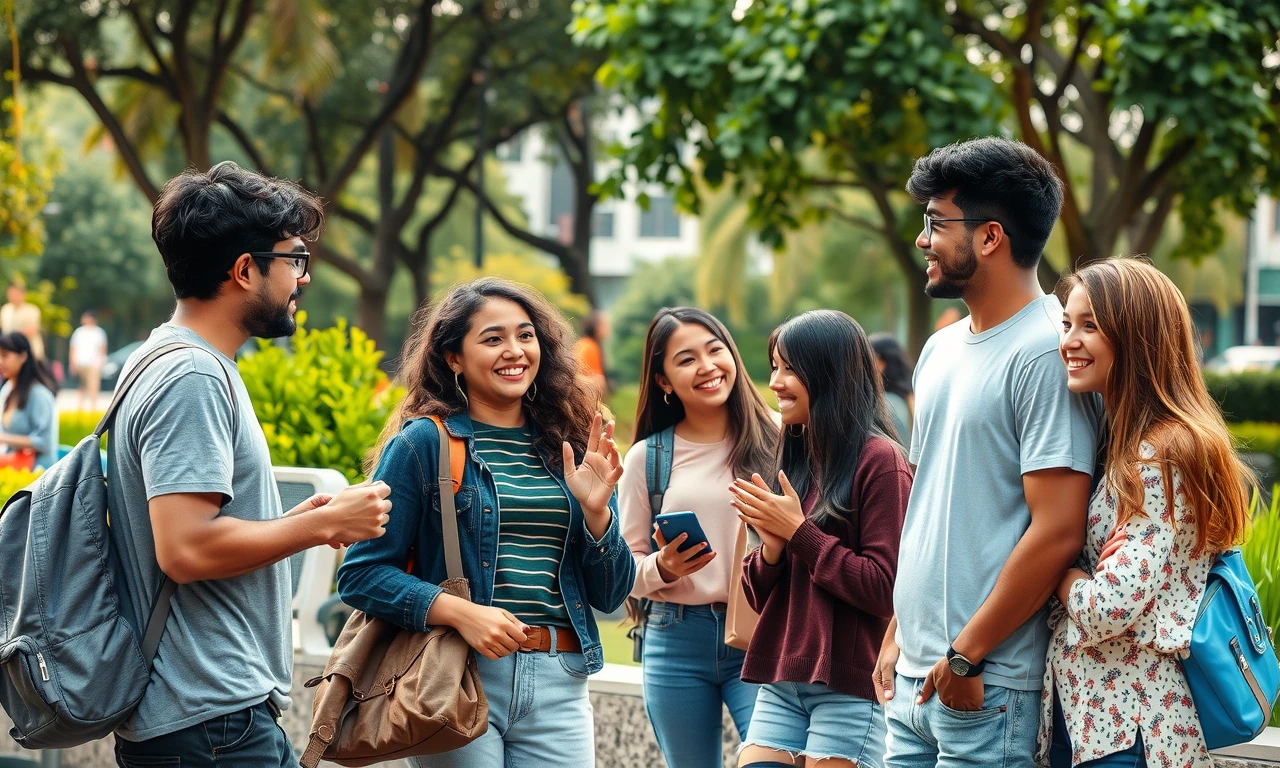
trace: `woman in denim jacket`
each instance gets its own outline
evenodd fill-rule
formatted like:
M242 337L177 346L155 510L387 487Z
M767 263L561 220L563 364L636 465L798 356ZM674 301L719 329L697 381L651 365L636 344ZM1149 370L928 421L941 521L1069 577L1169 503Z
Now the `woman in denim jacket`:
M454 752L410 760L420 768L476 766L594 766L593 721L585 677L604 665L592 607L609 613L622 605L634 581L635 563L619 531L613 490L622 472L611 423L602 429L596 396L577 374L570 331L555 309L534 291L502 279L485 278L455 287L408 339L401 373L407 392L371 456L372 477L390 485L393 508L383 537L352 545L338 574L338 588L346 604L405 628L424 631L435 625L453 626L477 652L481 679L489 702L489 730L477 740ZM438 585L446 579L436 483L439 433L427 415L441 416L450 434L465 441L468 459L456 501L464 573L470 582L471 602L443 593Z

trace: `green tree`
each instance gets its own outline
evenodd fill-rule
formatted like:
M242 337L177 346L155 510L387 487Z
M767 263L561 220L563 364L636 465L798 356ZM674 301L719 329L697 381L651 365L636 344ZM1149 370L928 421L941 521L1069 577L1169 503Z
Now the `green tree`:
M832 214L878 235L912 290L907 291L910 341L918 349L929 331L930 305L920 290L925 274L911 243L919 223L902 190L914 159L936 145L997 130L1002 103L990 78L970 66L931 0L902 0L853 3L829 0L735 4L709 0L584 0L577 5L576 40L611 54L597 76L606 87L615 87L636 104L657 103L618 155L622 167L601 185L602 193L620 195L628 181L668 183L676 188L677 199L684 208L699 211L698 172L715 188L728 177L749 203L747 222L769 245L781 244L784 231ZM867 200L873 215L863 216L850 209L845 195L852 191Z
M14 258L24 256L38 256L44 244L44 228L41 216L58 162L57 155L41 148L38 160L28 160L23 148L24 109L21 98L21 60L14 0L2 0L0 12L12 57L3 64L4 78L12 86L12 94L0 100L0 258Z
M960 0L948 3L951 33L959 44L971 45L969 54L976 67L1003 84L1021 138L1056 165L1067 186L1062 218L1067 250L1057 264L1070 268L1124 250L1152 253L1173 211L1180 212L1183 235L1175 250L1182 255L1203 256L1222 243L1221 209L1249 216L1259 190L1280 182L1280 57L1276 51L1280 28L1280 4L1250 0L1088 0ZM1044 263L1043 277L1057 277Z

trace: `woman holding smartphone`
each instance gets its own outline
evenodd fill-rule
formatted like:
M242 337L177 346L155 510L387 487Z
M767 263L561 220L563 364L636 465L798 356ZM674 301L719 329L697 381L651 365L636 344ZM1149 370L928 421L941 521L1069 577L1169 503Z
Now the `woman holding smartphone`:
M1108 430L1103 479L1090 503L1085 547L1078 564L1063 577L1050 618L1052 634L1043 691L1038 762L1055 768L1166 765L1207 768L1213 765L1178 656L1189 647L1195 618L1215 556L1242 540L1249 519L1248 500L1254 477L1237 456L1218 406L1206 390L1197 360L1191 315L1176 285L1151 265L1132 259L1111 259L1090 265L1066 279L1061 349L1071 391L1102 394Z
M911 484L910 469L896 441L871 345L861 326L842 312L822 310L804 313L776 329L768 342L773 371L769 385L778 398L784 430L775 481L767 483L760 474L735 480L730 488L740 517L758 533L763 544L747 556L743 569L745 595L760 617L743 665L743 679L762 684L738 766L748 768L821 764L825 768L881 768L887 730L872 684L872 673L890 616L900 537Z
M489 705L489 730L463 748L443 754L408 759L417 768L594 766L594 730L586 677L604 664L593 608L609 613L623 604L636 568L620 532L612 495L622 470L610 423L602 428L593 387L579 376L570 331L558 312L531 288L500 279L484 278L457 286L427 314L406 343L401 374L407 393L388 423L370 461L370 474L391 486L392 511L384 536L352 546L338 572L338 589L346 604L404 628L423 632L440 625L453 627L476 652L479 674ZM437 479L440 430L427 416L441 417L448 433L467 444L462 486L455 495L462 565L471 590L470 601L441 591L446 574Z
M760 471L771 465L779 433L773 413L751 382L728 330L716 318L698 308L662 308L650 325L646 339L634 444L625 458L620 500L624 536L636 561L637 577L631 596L651 599L643 646L644 703L669 768L696 768L721 764L722 705L727 705L741 736L745 735L757 689L739 678L744 652L724 644L724 623L730 580L738 577L740 565L732 557L740 525L726 487L734 476ZM646 470L646 439L674 426L670 479L660 511L651 508ZM653 521L658 512L693 512L708 540L681 550L689 538L685 533L668 542Z

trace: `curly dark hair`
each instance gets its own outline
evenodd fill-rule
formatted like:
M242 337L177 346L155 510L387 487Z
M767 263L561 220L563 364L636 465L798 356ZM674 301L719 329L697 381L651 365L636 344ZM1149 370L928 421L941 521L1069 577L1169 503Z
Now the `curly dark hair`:
M598 399L590 385L578 375L578 364L573 352L573 333L564 318L544 297L528 286L500 278L486 277L455 286L437 306L420 308L412 320L413 330L406 342L399 378L407 393L389 419L374 449L366 459L366 473L372 474L387 443L397 434L406 420L434 415L441 418L469 411L467 402L458 390L453 371L446 362L445 352L458 352L476 314L489 299L505 299L520 305L531 318L541 351L539 367L533 384L537 386L537 398L523 403L528 416L540 430L536 446L547 457L561 456L561 443L568 442L579 456L585 451L591 422L598 410Z

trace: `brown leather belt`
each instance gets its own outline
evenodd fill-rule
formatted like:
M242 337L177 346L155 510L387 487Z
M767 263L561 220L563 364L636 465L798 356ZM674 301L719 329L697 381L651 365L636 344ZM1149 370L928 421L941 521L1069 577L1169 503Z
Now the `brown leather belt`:
M550 628L530 625L527 629L527 640L520 645L520 650L525 651L550 652L553 633ZM582 653L582 648L574 629L556 627L554 633L557 653Z

